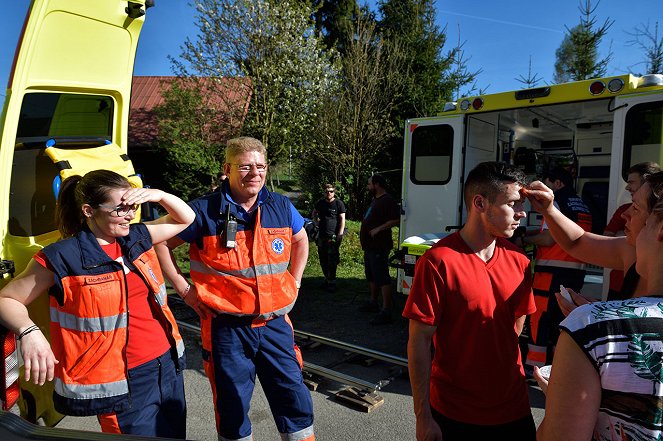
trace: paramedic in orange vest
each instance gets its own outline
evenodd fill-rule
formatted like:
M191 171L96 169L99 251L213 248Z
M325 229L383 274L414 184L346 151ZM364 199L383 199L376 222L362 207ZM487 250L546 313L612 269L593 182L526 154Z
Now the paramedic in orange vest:
M181 231L194 220L195 215L185 202L175 196L156 189L133 188L125 177L109 170L95 170L82 176L71 176L62 183L57 203L56 220L63 239L46 247L36 254L25 270L0 291L0 322L18 336L25 367L25 380L40 384L55 380L54 404L57 411L66 415L83 416L96 415L104 432L186 439L186 410L183 379L184 345L173 316L168 306L165 285L153 244L170 238ZM50 345L42 331L30 318L26 306L47 291L50 297ZM169 214L147 224L132 223L139 205L146 202L159 203Z
M265 187L267 168L266 149L259 140L247 136L229 140L226 147L224 168L227 178L220 186L220 191L203 196L189 203L196 213L196 220L176 238L157 248L165 275L175 289L200 314L204 365L212 387L219 440L252 440L252 430L248 412L257 375L268 400L281 439L293 441L314 440L312 398L303 381L301 356L294 342L293 329L287 315L295 303L308 255L309 246L303 218L285 196L270 192ZM169 249L184 242L189 242L191 286L176 266Z
M578 293L583 286L586 269L586 264L566 253L554 240L544 223L540 233L532 236L524 236L523 242L537 245L534 272L533 288L537 311L529 317L528 349L526 364L530 366L541 366L552 363L552 358L559 333L559 324L564 317L555 298L555 292L559 292L561 284ZM584 229L591 232L592 226L592 216L588 207L576 193L573 186L573 177L567 169L559 166L551 169L545 174L543 182L554 191L554 202L561 212Z

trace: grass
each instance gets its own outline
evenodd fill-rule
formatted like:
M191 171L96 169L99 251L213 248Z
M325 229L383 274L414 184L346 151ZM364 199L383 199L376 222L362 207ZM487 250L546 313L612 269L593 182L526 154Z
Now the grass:
M366 281L365 283L363 260L363 252L361 248L359 239L360 221L346 221L347 233L344 237L340 249L341 261L337 270L337 280L346 280L351 284L357 284L354 290L357 291L365 290ZM318 255L317 246L313 243L309 243L309 256L303 277L302 283L311 282L309 286L314 286L317 278L322 283L323 277ZM184 244L174 250L174 254L183 273L188 277L189 275L189 268L188 245ZM394 243L397 243L397 229L392 229L392 235L394 239ZM394 279L396 276L396 270L390 267L390 273ZM354 288L350 286L348 288Z

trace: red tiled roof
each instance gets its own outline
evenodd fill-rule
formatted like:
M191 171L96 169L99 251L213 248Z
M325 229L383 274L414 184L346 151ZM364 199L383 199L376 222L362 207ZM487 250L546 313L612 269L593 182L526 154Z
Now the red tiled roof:
M162 91L167 90L178 77L172 76L134 76L132 82L128 135L129 148L153 146L158 137L158 124L153 109L164 102ZM207 93L203 92L203 96L209 99L208 104L220 111L228 110L231 106L235 109L239 108L241 112L239 118L233 117L229 110L228 123L230 127L240 127L248 109L250 94L250 79L226 78L221 79L222 87L215 87L218 83L212 78L202 78L199 84L200 89L207 89ZM223 90L224 96L220 96L219 89Z

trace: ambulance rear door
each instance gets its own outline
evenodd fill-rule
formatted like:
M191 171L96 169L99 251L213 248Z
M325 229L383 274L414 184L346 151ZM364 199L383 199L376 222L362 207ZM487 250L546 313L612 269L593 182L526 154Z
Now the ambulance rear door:
M85 149L111 145L126 155L129 106L135 53L146 9L154 0L32 0L17 48L7 88L0 124L0 256L4 266L14 265L16 274L23 270L35 252L58 239L54 219L56 186L60 170L44 151L48 143L62 149ZM52 384L41 387L21 383L21 415L32 421L40 419L47 425L53 426L63 417L52 409ZM43 295L29 307L31 315L48 336L48 295ZM10 276L6 273L0 280L0 286L5 286ZM105 168L102 159L96 168ZM67 167L65 161L57 166Z

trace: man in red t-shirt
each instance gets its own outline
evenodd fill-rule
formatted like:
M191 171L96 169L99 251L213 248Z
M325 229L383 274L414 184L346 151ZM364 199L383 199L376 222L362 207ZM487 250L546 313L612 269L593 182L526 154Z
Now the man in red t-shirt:
M440 240L417 261L413 283L403 314L409 320L408 363L415 411L417 440L434 439L448 441L474 439L504 439L535 440L535 425L531 412L518 341L526 316L535 311L531 282L530 260L521 250L508 241L526 214L522 192L526 175L517 168L504 163L487 162L478 165L468 176L465 183L464 196L468 214L466 223L461 230ZM434 358L431 354L431 342L434 346Z

